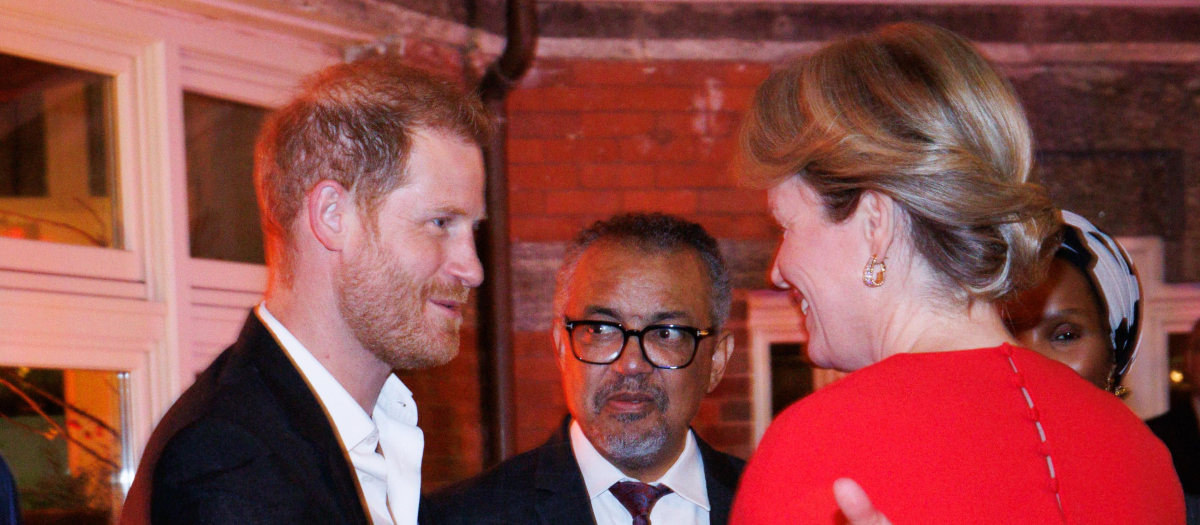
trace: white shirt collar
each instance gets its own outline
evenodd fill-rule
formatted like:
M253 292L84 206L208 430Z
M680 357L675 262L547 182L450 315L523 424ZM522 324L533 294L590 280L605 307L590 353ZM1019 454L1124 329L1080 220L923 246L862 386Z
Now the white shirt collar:
M666 485L682 498L704 509L711 512L706 486L704 464L692 432L689 428L686 438L684 449L675 462L661 478L654 483ZM578 422L573 420L570 426L570 439L573 451L581 470L588 493L589 499L594 499L606 492L615 483L621 481L640 481L627 476L600 454L584 434Z
M377 432L376 424L351 395L305 347L267 309L265 302L256 307L255 312L267 327L310 385L331 419L334 427L347 450L354 448ZM410 390L393 374L387 378L373 412L385 411L389 417L410 425L417 425L416 405Z
M328 371L267 309L263 302L255 309L257 314L301 373L324 408L358 477L360 490L372 522L378 525L407 525L416 523L420 496L421 462L424 445L424 434L417 426L417 410L411 391L393 374L389 375L369 416L347 391Z

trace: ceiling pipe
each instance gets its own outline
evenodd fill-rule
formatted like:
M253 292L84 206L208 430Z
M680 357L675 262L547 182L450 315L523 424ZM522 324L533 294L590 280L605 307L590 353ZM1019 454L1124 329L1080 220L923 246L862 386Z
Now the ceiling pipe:
M478 87L480 97L497 119L497 129L489 144L483 147L487 175L486 194L487 218L479 232L478 247L486 275L478 294L478 346L481 412L483 431L483 462L485 469L516 454L516 431L512 340L513 326L510 245L508 219L508 189L505 151L508 125L505 104L507 95L532 64L536 53L538 27L536 0L508 0L506 7L506 46L500 57L488 67Z

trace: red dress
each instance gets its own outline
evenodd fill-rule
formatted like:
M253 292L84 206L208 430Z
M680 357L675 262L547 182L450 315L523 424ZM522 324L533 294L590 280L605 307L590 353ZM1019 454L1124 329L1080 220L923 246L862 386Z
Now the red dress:
M896 355L854 373L786 409L771 425L743 474L731 518L732 525L844 523L830 489L835 479L848 476L861 484L875 505L896 525L965 524L1184 525L1184 498L1166 447L1112 394L1099 390L1065 366L1025 349L1005 345L995 348L947 352Z

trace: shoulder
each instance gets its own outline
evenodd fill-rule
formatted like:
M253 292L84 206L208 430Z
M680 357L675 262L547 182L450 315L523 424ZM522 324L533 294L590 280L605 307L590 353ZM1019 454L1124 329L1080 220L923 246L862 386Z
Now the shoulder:
M1176 432L1186 427L1188 422L1196 420L1190 393L1179 391L1171 392L1168 411L1153 418L1146 420L1146 424L1161 438L1164 435Z
M876 407L886 405L885 399L894 393L896 385L901 384L916 376L921 376L920 369L928 366L920 360L914 362L907 356L897 356L858 370L808 395L782 411L771 424L763 440L764 445L776 440L787 442L793 439L805 439L798 433L801 428L808 429L819 428L824 423L835 423L846 420L846 411L853 411L859 415Z
M152 523L286 523L311 517L313 501L312 494L300 495L309 489L304 483L298 485L270 446L252 432L234 423L216 418L204 418L180 430L167 441L153 471L149 507Z
M245 428L264 427L276 424L285 411L278 398L264 381L256 367L243 356L237 355L235 348L230 348L221 354L218 358L174 403L155 429L147 448L165 447L168 442L175 441L178 433L190 428L190 433L229 431L240 425Z
M549 443L509 459L476 477L460 482L431 494L427 500L431 522L440 525L478 523L485 517L496 519L506 516L527 515L527 521L533 521L535 515L534 504L537 491L537 473L542 462L541 457ZM516 519L515 523L524 521Z
M238 424L217 418L202 418L181 429L166 440L154 470L154 486L184 485L197 478L209 476L221 472L237 470L270 453L270 448L252 432Z
M147 462L156 491L165 484L182 483L191 478L242 469L251 462L296 447L300 441L288 437L295 433L296 406L285 404L278 388L264 379L260 364L253 359L242 340L223 353L172 406L156 427L147 446L143 460Z
M714 448L706 442L696 435L696 442L701 454L704 464L705 469L710 476L723 477L728 477L735 481L740 475L746 464L745 460L736 456L722 452Z

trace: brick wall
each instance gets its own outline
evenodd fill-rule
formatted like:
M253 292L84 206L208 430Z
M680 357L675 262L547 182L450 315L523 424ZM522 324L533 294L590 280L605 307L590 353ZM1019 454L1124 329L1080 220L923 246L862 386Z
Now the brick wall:
M482 423L480 409L480 392L475 333L472 328L463 332L460 354L447 365L429 370L402 372L399 377L412 391L418 405L419 425L424 432L425 448L422 463L423 490L429 492L477 474L482 468Z
M565 241L583 226L617 212L651 210L678 214L701 223L718 238L763 239L775 236L762 191L738 189L729 172L738 122L756 87L770 71L765 65L727 62L640 62L636 61L540 60L508 101L510 131L508 148L512 236L517 241Z

